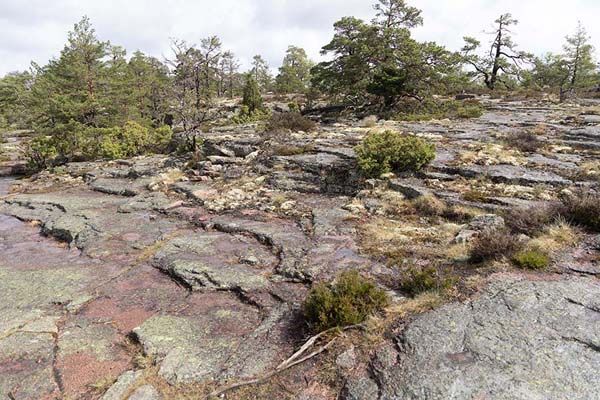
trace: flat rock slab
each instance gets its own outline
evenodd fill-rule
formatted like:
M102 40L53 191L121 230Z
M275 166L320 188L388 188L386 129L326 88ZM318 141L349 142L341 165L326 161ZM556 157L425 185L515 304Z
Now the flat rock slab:
M241 236L235 236L218 232L200 232L195 234L178 237L170 241L159 251L154 260L154 265L165 272L175 277L193 289L208 288L223 290L240 290L246 292L263 288L270 284L268 279L277 263L276 257L270 252L266 246L262 245L253 238Z
M188 383L227 379L234 377L251 377L276 366L290 350L288 334L284 327L288 325L291 317L290 309L286 306L266 310L266 317L262 317L257 308L240 302L231 294L220 292L194 294L190 300L190 307L182 313L158 315L150 318L133 331L147 354L156 357L160 366L159 374L171 384Z
M420 317L410 325L397 340L399 351L393 347L385 348L378 353L374 365L382 399L457 399L596 399L600 390L598 375L600 368L600 285L596 279L578 278L556 281L531 281L514 277L505 277L486 287L478 298L466 304L452 304Z

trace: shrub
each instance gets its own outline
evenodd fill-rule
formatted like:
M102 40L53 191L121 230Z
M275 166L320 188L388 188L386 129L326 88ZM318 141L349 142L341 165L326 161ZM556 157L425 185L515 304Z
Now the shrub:
M268 120L271 116L271 111L267 109L257 109L251 112L247 106L242 105L241 109L238 115L233 116L230 120L231 123L240 125Z
M243 91L243 97L242 104L247 107L250 114L258 110L262 109L263 105L262 95L261 97L260 89L256 80L252 74L247 74Z
M537 151L543 146L543 142L539 139L537 135L529 131L525 131L521 132L515 133L508 137L506 141L508 145L519 150L519 151L532 153Z
M404 102L401 106L403 111L395 117L397 119L407 121L419 121L435 119L454 118L479 118L483 113L482 106L478 100L453 101L444 101L426 100L421 102L409 101Z
M550 258L544 253L538 250L528 250L524 251L517 252L513 257L513 262L520 268L526 269L537 270L544 269L549 266L550 262Z
M589 192L581 192L564 198L563 197L560 213L567 221L586 227L597 232L600 232L600 194Z
M462 196L464 200L472 202L483 203L487 203L490 201L488 197L485 193L478 190L469 190L462 195Z
M415 209L420 215L431 216L442 216L447 210L447 206L443 201L432 195L424 195L426 196L421 196L413 200L412 204Z
M27 160L28 168L35 171L41 170L50 167L57 154L56 148L51 137L41 136L32 140L27 146L25 152L25 156Z
M372 178L378 178L383 174L392 172L417 171L429 164L435 157L435 146L415 136L395 133L390 131L373 133L367 136L360 145L355 148L358 163L365 176Z
M554 205L549 205L547 206L525 207L513 208L505 211L503 216L507 225L514 233L530 235L540 232L545 226L553 222L558 216L558 211Z
M455 280L451 277L443 277L439 270L434 267L427 267L422 269L412 268L408 271L406 278L401 281L399 289L413 297L414 297L424 292L433 291L441 291L449 289L454 284Z
M303 305L303 314L311 329L315 332L319 332L336 327L341 327L361 323L370 315L384 308L388 303L387 295L383 290L379 289L371 282L360 276L357 271L348 271L340 274L334 284L319 284L312 289Z
M285 112L283 113L274 113L271 117L267 125L267 132L279 132L290 131L295 132L302 131L307 132L315 129L316 125L315 122L303 116L298 112Z
M464 119L474 118L478 118L482 116L483 115L483 111L481 107L477 106L461 106L463 107L458 107L455 111L455 113L456 117Z
M521 248L521 244L515 237L511 235L508 229L504 228L484 229L473 242L470 254L471 261L476 262L481 262L491 260L497 260L503 257L510 257Z
M57 126L52 136L39 137L33 140L26 151L29 166L33 171L72 161L83 161L99 159L113 159L129 157L155 151L164 151L171 141L172 133L170 127L166 126L153 129L144 126L136 122L128 121L121 127L90 127L72 121L67 124Z

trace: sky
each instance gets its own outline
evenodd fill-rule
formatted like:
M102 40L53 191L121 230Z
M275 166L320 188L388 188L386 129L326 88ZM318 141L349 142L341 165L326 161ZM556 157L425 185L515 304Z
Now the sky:
M67 33L83 15L89 16L100 38L125 47L131 53L136 50L161 58L170 56L170 38L183 39L190 43L199 43L201 38L217 34L222 40L225 48L234 52L245 67L249 66L253 55L261 53L273 68L280 66L286 47L292 44L305 48L312 60L321 60L319 49L329 41L333 33L333 23L342 17L350 15L368 20L372 18L374 0L51 0L0 0L0 76L11 71L27 69L32 61L42 64L57 56L66 42ZM455 51L461 47L463 36L476 36L484 42L488 40L483 32L491 29L492 22L502 13L510 12L520 23L514 30L514 39L522 50L537 54L560 51L566 35L572 33L580 19L592 38L592 44L600 51L600 24L596 23L600 12L600 0L408 0L409 4L423 10L424 26L415 29L414 35L418 40L438 42Z

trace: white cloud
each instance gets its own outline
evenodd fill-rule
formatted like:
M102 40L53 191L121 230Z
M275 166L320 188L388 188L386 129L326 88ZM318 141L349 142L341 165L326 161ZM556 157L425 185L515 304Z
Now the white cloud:
M294 44L304 47L312 58L318 59L321 46L328 42L332 34L334 22L344 15L352 15L367 19L371 19L373 0L177 0L55 0L49 4L47 0L0 0L0 75L13 70L26 69L31 60L41 63L58 54L66 41L66 34L83 14L90 17L100 37L121 45L131 51L138 49L158 57L169 55L169 38L180 38L196 44L208 35L220 35L226 48L233 50L246 66L254 54L261 53L274 68L279 65L288 44ZM453 49L459 49L464 35L483 37L482 33L500 13L511 12L521 23L515 29L515 40L522 49L540 54L546 51L560 51L564 36L573 30L579 18L583 22L596 44L600 44L600 27L595 20L600 13L600 2L596 0L572 0L567 4L561 0L414 0L409 2L423 10L425 25L416 30L415 34L419 39L436 41Z

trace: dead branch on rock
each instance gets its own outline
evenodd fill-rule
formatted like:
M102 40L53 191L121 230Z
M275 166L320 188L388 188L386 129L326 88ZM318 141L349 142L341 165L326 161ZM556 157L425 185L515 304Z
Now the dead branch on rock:
M223 387L212 392L203 399L206 400L220 396L229 391L242 387L259 384L264 382L276 375L284 371L311 359L322 353L332 346L337 337L335 337L329 341L323 346L304 356L303 355L320 339L331 333L338 331L344 332L349 330L358 329L365 329L364 325L358 324L340 328L332 328L322 332L310 338L290 357L277 366L274 370L267 373L261 376L247 381L239 382Z

